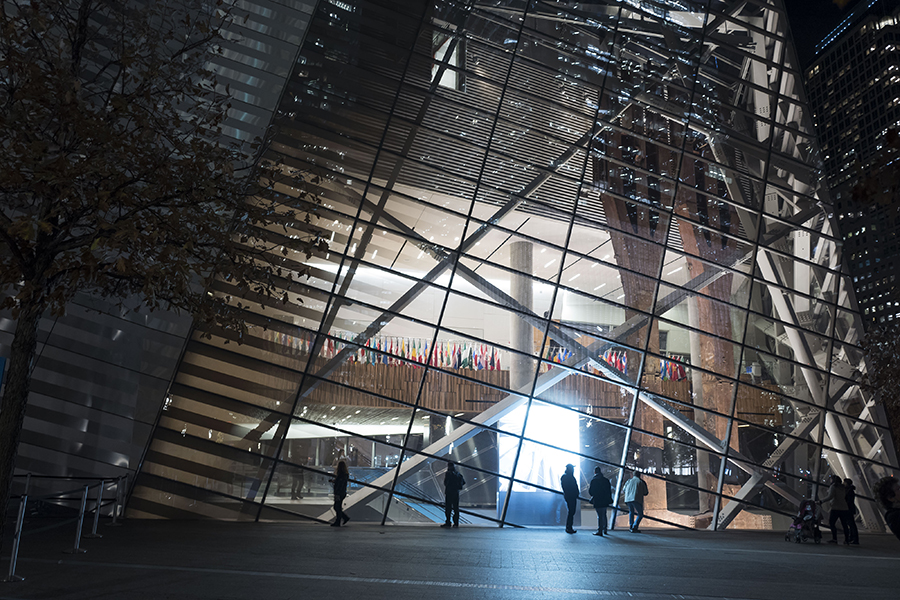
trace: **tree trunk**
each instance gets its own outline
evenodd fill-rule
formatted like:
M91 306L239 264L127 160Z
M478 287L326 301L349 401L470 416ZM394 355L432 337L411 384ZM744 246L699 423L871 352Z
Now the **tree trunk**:
M3 536L12 488L15 461L29 393L31 369L36 350L38 325L43 311L43 306L22 306L17 319L3 398L0 404L0 488L3 510L0 520L0 544L2 544Z

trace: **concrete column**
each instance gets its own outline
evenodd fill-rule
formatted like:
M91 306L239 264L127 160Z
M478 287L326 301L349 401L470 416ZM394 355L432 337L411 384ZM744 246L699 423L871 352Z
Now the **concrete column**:
M793 289L804 294L809 294L812 280L812 268L807 264L799 262L792 263L793 271ZM795 231L790 235L793 242L794 256L806 260L811 260L811 236L809 232L803 231ZM809 299L803 296L797 295L792 298L794 309L797 314L809 311L811 307Z
M533 270L533 243L522 241L510 244L510 267L515 271L511 274L510 287L510 296L529 310L533 309L533 283L531 277ZM510 341L511 347L530 356L534 354L534 327L516 315L511 315L510 332ZM534 377L534 361L524 356L514 355L510 361L510 385L512 390L520 390L527 387L529 393Z
M702 365L700 336L697 330L700 328L700 313L697 296L690 296L687 301L688 317L688 323L691 328L689 335L691 365ZM705 408L702 373L697 369L691 369L692 403L699 408ZM697 454L697 486L702 489L708 489L707 474L710 470L708 455L698 449ZM703 513L710 509L711 498L709 494L700 492L698 511ZM695 420L699 423L703 423L705 419L703 414L695 415Z

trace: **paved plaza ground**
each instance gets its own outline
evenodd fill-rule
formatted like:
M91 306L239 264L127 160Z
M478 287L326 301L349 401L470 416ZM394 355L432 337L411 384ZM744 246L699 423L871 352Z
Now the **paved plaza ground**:
M79 599L163 600L202 599L399 599L628 598L632 600L704 599L900 599L900 540L888 535L863 535L861 547L786 543L780 532L647 530L639 535L623 531L598 539L585 527L572 536L559 529L474 528L446 529L416 526L382 526L353 523L341 529L315 524L234 523L219 522L126 521L123 527L99 526L104 538L83 540L86 555L65 554L62 550L73 547L74 522L54 527L55 522L35 520L22 540L17 571L26 581L0 584L0 600ZM4 541L2 571L8 571L9 540Z

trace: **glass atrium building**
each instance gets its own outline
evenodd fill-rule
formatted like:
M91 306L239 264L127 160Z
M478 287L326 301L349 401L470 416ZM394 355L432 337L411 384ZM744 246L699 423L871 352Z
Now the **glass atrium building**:
M860 320L822 173L821 163L782 1L404 1L319 0L273 116L277 133L269 152L297 177L276 191L296 197L312 187L321 199L313 224L327 231L328 252L286 259L311 268L311 277L285 284L291 304L244 297L249 334L239 343L220 331L191 331L137 472L128 507L130 516L324 521L333 518L328 480L339 459L349 463L352 483L345 509L354 521L401 524L443 522L443 474L452 460L468 480L461 497L463 523L552 526L566 517L558 478L571 462L584 492L597 465L611 478L618 500L627 469L641 470L648 485L645 526L780 529L831 473L853 479L862 498L878 478L897 472L897 459L881 409L857 383L865 367L859 347ZM864 526L884 530L882 518L871 500L858 500ZM267 231L275 249L282 238L306 231ZM241 296L223 281L215 293Z

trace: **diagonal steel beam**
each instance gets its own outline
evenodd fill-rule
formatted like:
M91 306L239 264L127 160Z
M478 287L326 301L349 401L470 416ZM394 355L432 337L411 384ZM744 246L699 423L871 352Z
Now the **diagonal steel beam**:
M798 506L802 499L791 492L791 496L787 497L783 492L787 492L772 481L768 470L774 468L777 462L795 450L795 446L816 426L821 419L822 413L817 409L813 409L799 421L791 432L790 436L783 440L763 464L765 471L761 471L750 479L735 495L722 510L719 514L718 525L710 524L709 530L725 529L745 506L743 501L752 496L763 486L768 486L773 490L785 497Z

